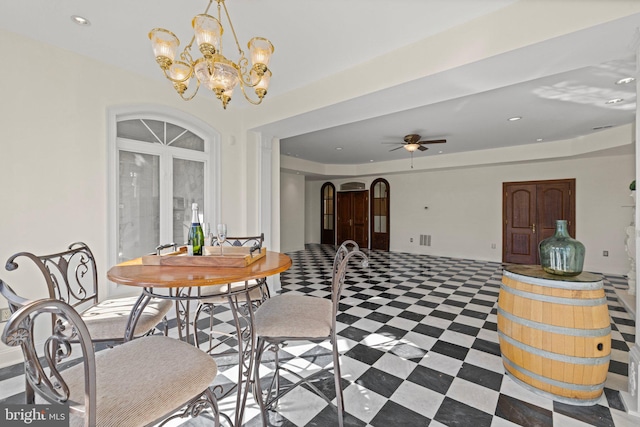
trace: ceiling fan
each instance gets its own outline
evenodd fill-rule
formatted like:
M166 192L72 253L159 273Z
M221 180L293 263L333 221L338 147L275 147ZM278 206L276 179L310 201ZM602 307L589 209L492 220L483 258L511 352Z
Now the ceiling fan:
M396 142L382 143L385 144L400 144L400 146L392 149L389 151L394 151L403 148L411 153L411 168L413 168L413 154L416 150L425 151L429 148L423 145L429 144L433 144L446 143L446 139L432 140L427 140L421 141L421 136L417 134L409 134L404 137L404 142Z
M394 151L401 148L405 148L408 152L413 152L417 150L425 151L429 148L423 145L430 144L446 143L446 139L434 140L428 140L420 141L421 136L417 134L409 134L404 137L404 142L394 142L382 143L385 144L400 144L400 146L392 149L389 151Z

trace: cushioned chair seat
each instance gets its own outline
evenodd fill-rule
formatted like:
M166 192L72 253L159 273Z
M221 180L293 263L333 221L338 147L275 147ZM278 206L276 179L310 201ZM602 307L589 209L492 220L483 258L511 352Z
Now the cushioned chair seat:
M203 287L201 290L201 297L198 301L202 304L216 304L216 305L228 303L228 294L237 292L245 289L245 282L234 282L229 285L211 286ZM262 299L262 293L259 286L257 286L257 282L253 281L249 281L247 287L255 287L249 293L251 300L253 301ZM243 294L241 298L246 298Z
M134 305L138 297L129 297L107 300L99 303L80 313L89 331L93 341L110 340L117 338L124 338L125 331L128 319L130 315L132 306ZM154 328L157 324L161 323L164 317L171 308L173 303L169 300L157 299L151 299L143 311L139 319L134 332L135 336L143 335Z
M296 338L311 338L315 337L324 338L330 336L332 324L332 302L328 299L297 295L284 294L277 297L269 299L262 304L255 314L254 330L258 336L273 338L283 337Z
M180 407L205 390L217 373L217 366L214 360L205 353L189 344L178 340L162 336L147 336L128 342L127 345L119 346L96 353L96 420L98 426L135 427L149 424L166 415L167 410ZM62 372L70 389L71 400L84 403L84 380L83 365L79 364ZM81 426L84 422L84 417L71 414L71 426ZM179 388L173 384L180 384Z

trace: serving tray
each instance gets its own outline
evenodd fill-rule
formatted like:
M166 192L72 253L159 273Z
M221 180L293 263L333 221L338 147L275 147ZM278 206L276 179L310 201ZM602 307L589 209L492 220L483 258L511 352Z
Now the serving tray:
M161 255L150 255L142 256L142 265L170 266L181 266L190 267L199 266L222 267L245 267L266 256L267 249L262 247L260 251L255 250L251 256L249 247L238 247L228 246L224 247L221 255L219 246L204 246L202 256L191 256L187 255L187 248L183 245L177 251Z

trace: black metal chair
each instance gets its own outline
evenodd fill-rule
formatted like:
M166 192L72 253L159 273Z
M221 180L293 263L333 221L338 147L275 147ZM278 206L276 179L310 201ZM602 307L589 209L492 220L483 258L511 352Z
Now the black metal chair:
M97 269L94 255L87 245L81 242L70 244L67 250L55 254L38 255L28 252L20 252L13 255L7 260L5 268L9 271L16 270L19 266L17 260L25 258L33 262L42 274L46 284L48 298L61 300L69 304L80 313L89 330L92 342L122 343L125 339L126 327L138 297L129 297L99 300ZM144 309L134 329L134 338L152 333L158 324L164 322L165 336L167 327L165 317L172 306L171 300L152 299Z
M209 355L187 343L164 336L145 336L114 347L95 352L89 329L81 317L72 306L58 299L42 299L29 301L17 296L0 279L0 291L16 309L3 330L1 340L8 346L20 346L23 354L27 387L38 397L51 404L68 404L71 426L92 426L111 425L134 427L166 422L178 417L197 416L210 408L215 427L221 424L216 400L209 387L217 375L217 364ZM34 331L42 331L41 323L50 323L53 318L53 331L43 343L40 333L35 339ZM222 415L229 425L231 420Z
M211 353L221 344L234 337L240 339L236 335L246 328L246 321L244 326L240 326L235 334L229 334L223 331L214 331L214 312L215 306L233 303L239 306L246 303L246 290L249 289L249 297L252 304L257 307L270 296L268 287L264 279L232 283L226 285L202 287L198 289L199 301L193 317L194 342L196 346L200 346L197 323L203 313L209 313L208 344L207 352ZM228 237L221 245L237 247L246 247L255 252L261 252L264 240L264 233L258 236L238 237ZM220 246L215 235L212 240L212 246ZM237 320L235 325L242 325ZM218 336L214 343L214 335Z
M354 258L360 258L363 267L368 266L368 258L353 241L345 241L337 250L333 263L331 300L323 298L286 294L275 296L264 302L255 313L254 333L257 339L254 372L254 397L258 402L261 409L263 426L267 426L267 411L277 405L279 399L299 385L304 383L331 405L331 400L323 394L310 380L327 371L321 370L305 377L279 364L277 352L284 344L299 341L321 342L329 340L332 345L334 383L336 395L338 415L338 425L342 427L344 409L340 367L336 333L336 319L340 297L345 281L345 275L350 261ZM275 348L275 370L272 378L266 389L262 390L260 375L260 364L266 348ZM286 388L280 386L280 371L285 371L300 380Z

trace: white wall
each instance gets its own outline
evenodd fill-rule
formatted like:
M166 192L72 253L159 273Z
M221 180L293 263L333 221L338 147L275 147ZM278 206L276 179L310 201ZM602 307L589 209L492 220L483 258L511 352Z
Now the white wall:
M4 101L0 105L2 136L0 143L0 168L3 184L0 214L0 263L19 251L50 253L65 249L72 242L83 241L91 247L96 257L102 295L106 296L107 246L107 108L115 106L145 104L156 104L183 111L206 122L221 133L222 147L221 196L222 216L232 229L244 234L248 222L246 204L246 139L241 136L238 116L223 110L216 100L200 96L189 102L182 101L173 91L169 82L160 78L154 81L7 32L0 31L0 48L6 57L26 66L3 67L0 83ZM0 271L0 277L18 290L32 284L33 293L24 296L36 298L45 296L44 284L34 271L29 271L26 262L15 272ZM0 366L13 362L7 348L0 343ZM7 304L2 298L0 308Z
M630 268L625 249L625 228L631 221L631 199L628 185L635 177L635 155L621 155L606 157L592 157L568 160L548 161L463 168L441 171L383 175L390 183L391 209L391 233L390 250L395 251L501 262L502 257L502 182L576 178L576 237L586 246L585 270L615 274L626 274ZM316 243L320 242L320 188L325 181L306 182L305 243ZM337 188L343 182L357 180L366 182L368 187L377 176L332 180ZM419 246L419 234L431 234L433 244L429 247ZM610 253L608 257L601 256L604 249ZM493 242L497 248L490 248Z
M281 236L281 252L290 252L304 249L305 223L305 179L304 175L282 173L280 182Z

